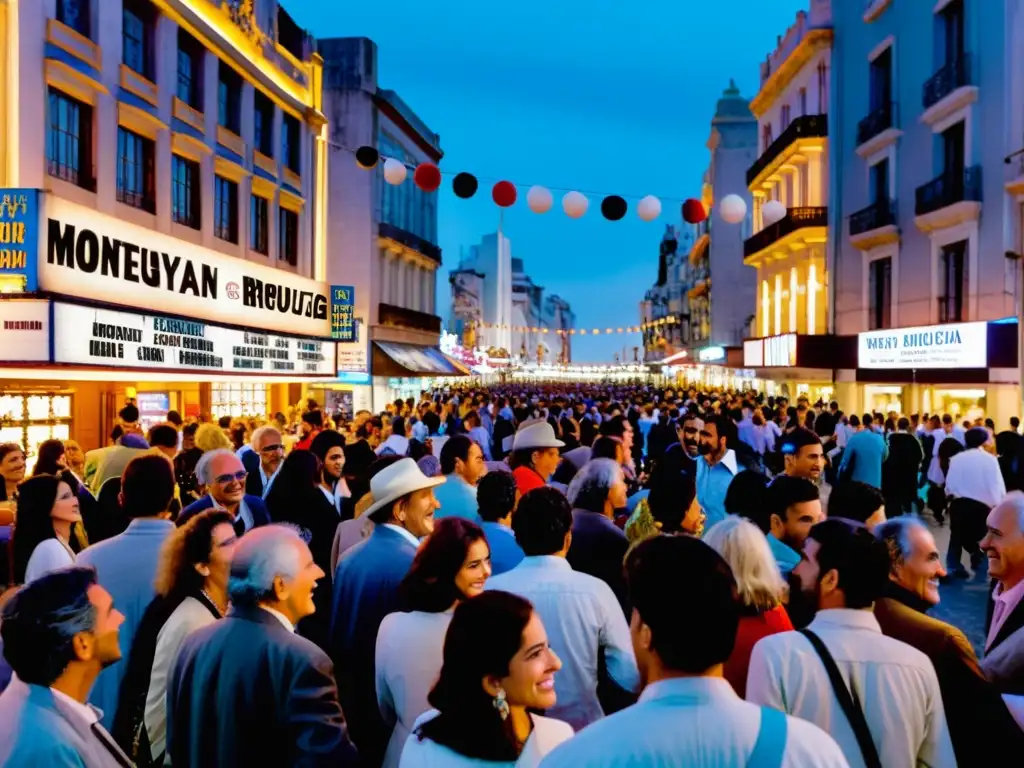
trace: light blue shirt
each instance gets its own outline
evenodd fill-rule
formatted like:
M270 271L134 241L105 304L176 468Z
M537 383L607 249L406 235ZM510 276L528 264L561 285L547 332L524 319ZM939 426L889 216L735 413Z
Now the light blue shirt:
M108 667L101 672L90 694L88 701L103 712L102 723L107 730L111 730L116 712L121 682L127 670L127 661L138 626L155 593L154 582L162 545L175 528L173 521L153 519L136 519L131 521L124 533L93 545L82 551L76 561L78 565L95 567L99 584L111 594L115 608L126 617L120 628L119 638L124 660Z
M478 510L477 495L476 487L469 485L459 474L453 473L446 476L446 482L434 488L435 497L442 507L435 512L435 519L441 519L447 517L458 517L479 523L480 519Z
M283 465L283 461L279 462L278 466L274 473L268 477L261 462L259 466L259 471L263 485L262 498L266 499L273 484Z
M516 568L488 580L486 588L511 592L529 600L544 624L550 646L562 661L563 667L556 675L557 704L545 714L568 723L577 731L602 718L603 712L597 695L599 652L603 649L608 674L623 690L632 691L639 689L640 681L628 626L619 603L610 587L598 578L573 570L565 558L554 556L527 556Z
M869 430L863 430L850 437L842 457L838 472L840 478L863 482L880 490L882 483L882 466L888 455L888 446L883 436Z
M738 470L734 450L728 449L720 461L713 466L708 463L705 456L698 456L696 460L697 469L696 486L698 501L706 516L705 531L726 518L725 499L729 486Z
M800 554L770 533L766 534L770 548L783 577L788 576L795 568L799 563L801 558Z
M255 525L255 519L243 496L239 504L237 517L243 521L245 533L253 529ZM225 510L225 508L221 505L211 496L212 508L214 509ZM271 479L276 476L276 473Z
M766 768L772 760L750 760L761 729L762 707L741 700L724 678L693 677L663 680L648 685L636 704L605 718L550 752L539 768L611 768L615 766L657 766L672 767L697 766ZM782 760L775 759L774 765L786 768L848 768L848 763L834 740L816 725L787 715Z

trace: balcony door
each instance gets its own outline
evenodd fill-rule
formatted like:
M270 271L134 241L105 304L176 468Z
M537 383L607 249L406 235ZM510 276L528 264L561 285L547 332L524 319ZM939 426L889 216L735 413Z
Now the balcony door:
M961 241L944 246L940 255L940 278L939 323L967 321L968 262L967 255L967 241Z
M963 0L952 0L943 9L940 14L940 24L944 58L943 65L949 65L961 61L965 51L965 21Z
M869 110L873 113L886 107L892 102L892 47L889 46L871 61L870 68Z
M890 199L889 184L889 158L884 158L870 167L870 186L871 202L874 204L887 204Z
M885 329L891 327L892 288L892 257L886 257L869 262L869 330Z
M962 181L964 169L966 164L965 147L965 122L961 121L942 131L943 175Z

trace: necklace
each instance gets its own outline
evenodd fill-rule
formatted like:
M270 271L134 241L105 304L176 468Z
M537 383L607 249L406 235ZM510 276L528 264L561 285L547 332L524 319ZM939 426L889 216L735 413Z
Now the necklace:
M218 614L218 618L223 618L225 611L220 606L209 594L206 590L201 588L200 593L204 596L211 606L216 610Z

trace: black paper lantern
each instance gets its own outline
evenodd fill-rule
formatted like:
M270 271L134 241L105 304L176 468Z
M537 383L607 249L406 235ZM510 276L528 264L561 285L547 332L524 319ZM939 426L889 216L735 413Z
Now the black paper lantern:
M627 211L627 203L621 196L615 195L611 195L604 198L601 203L601 211L603 216L610 221L617 221L622 219L625 215Z
M453 191L456 196L463 199L471 198L478 191L478 179L473 175L466 172L461 172L455 176L452 182Z
M362 146L357 149L355 154L358 165L365 170L373 169L377 164L379 160L379 154L378 150L370 146Z

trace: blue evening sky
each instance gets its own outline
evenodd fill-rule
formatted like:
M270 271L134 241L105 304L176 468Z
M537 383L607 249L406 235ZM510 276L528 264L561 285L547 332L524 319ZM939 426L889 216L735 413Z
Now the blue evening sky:
M457 265L460 250L498 227L498 210L490 200L490 184L505 177L519 185L519 202L505 214L504 231L535 282L571 301L578 327L601 327L601 337L575 337L573 356L575 362L609 362L615 352L641 343L639 334L605 337L603 328L638 324L640 299L656 278L659 243L666 224L679 222L678 204L663 202L662 218L647 224L637 219L632 205L645 194L676 198L699 196L701 178L708 161L707 141L716 100L733 77L747 98L757 91L759 66L807 0L652 0L636 3L619 0L519 0L513 3L464 0L353 2L334 0L283 0L298 23L320 37L367 36L379 45L379 85L394 90L441 138L444 172L470 171L482 179L481 190L471 202L454 197L447 177L440 193L439 238L445 260L438 282L438 309L445 321L449 304L448 268ZM525 207L525 193L531 184L595 192L585 218L571 221L561 210L559 191L552 211L540 217ZM630 213L620 222L604 221L599 209L601 194L621 194L630 204Z

